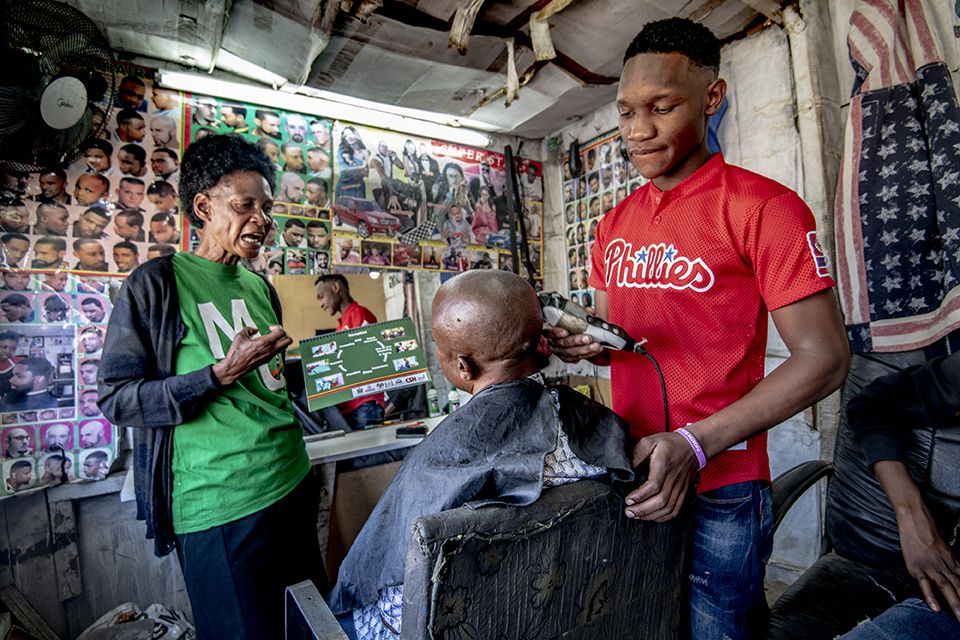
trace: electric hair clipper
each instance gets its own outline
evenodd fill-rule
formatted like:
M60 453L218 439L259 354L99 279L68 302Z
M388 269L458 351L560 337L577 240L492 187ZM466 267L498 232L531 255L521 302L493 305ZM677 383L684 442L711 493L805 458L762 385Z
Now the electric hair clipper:
M593 337L597 342L606 347L617 350L643 353L646 339L635 341L619 326L592 315L588 313L586 309L554 292L538 293L545 322L551 326L563 328L573 334L585 333Z

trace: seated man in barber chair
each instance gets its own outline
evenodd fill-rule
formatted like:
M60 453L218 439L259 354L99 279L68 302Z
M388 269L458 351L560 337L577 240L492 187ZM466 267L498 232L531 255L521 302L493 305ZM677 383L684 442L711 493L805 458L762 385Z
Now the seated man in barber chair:
M871 620L861 624L841 638L845 640L867 640L893 638L933 639L960 638L960 563L957 558L960 529L960 368L960 352L874 381L847 404L847 419L854 436L889 499L894 511L906 570L916 582L908 587L905 599ZM921 447L911 447L912 429L935 427L929 439L920 438ZM919 489L915 477L922 483Z
M475 396L445 420L410 453L370 517L341 566L337 582L328 601L347 632L361 638L393 638L400 634L406 549L414 519L468 504L475 506L498 504L524 506L535 502L543 487L565 484L581 479L606 477L625 482L633 479L625 442L626 425L613 412L566 387L546 387L539 373L542 317L536 292L521 278L505 271L472 271L459 275L442 286L433 301L433 334L439 363L448 381Z

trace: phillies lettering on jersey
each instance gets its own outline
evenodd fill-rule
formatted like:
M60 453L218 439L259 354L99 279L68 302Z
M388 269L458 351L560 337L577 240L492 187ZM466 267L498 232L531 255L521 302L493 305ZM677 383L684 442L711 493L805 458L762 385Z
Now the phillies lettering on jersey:
M687 289L702 293L708 291L714 283L714 274L703 260L699 257L691 259L681 255L673 244L653 244L635 249L633 244L621 238L615 238L607 245L604 257L606 265L606 284L608 288L612 286L634 288L657 288L682 290Z

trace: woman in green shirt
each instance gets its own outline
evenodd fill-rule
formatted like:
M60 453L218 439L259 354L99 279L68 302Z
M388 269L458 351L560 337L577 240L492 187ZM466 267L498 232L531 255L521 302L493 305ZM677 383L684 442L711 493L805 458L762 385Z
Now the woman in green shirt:
M259 149L235 135L210 136L191 144L184 155L180 182L182 211L200 231L201 242L193 253L179 253L150 261L133 272L125 284L110 324L100 375L103 409L118 424L135 428L135 458L148 522L148 534L156 534L158 554L176 547L200 638L283 638L283 587L311 577L323 585L316 527L316 495L300 427L286 392L282 351L293 342L283 331L277 294L266 280L243 267L241 261L257 258L271 225L273 165Z

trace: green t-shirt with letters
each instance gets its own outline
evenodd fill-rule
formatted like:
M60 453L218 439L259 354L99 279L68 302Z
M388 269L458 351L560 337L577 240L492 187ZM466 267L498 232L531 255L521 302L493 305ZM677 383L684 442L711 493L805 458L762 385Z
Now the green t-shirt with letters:
M240 519L274 503L296 487L310 469L301 432L286 391L281 356L246 374L211 398L199 414L174 428L172 468L173 474L173 521L176 534L201 531ZM269 326L279 322L271 305L267 283L242 266L216 263L188 253L178 253L172 258L180 311L186 330L175 356L175 374L189 373L223 360L237 332L245 326L255 326L261 334L269 333Z

